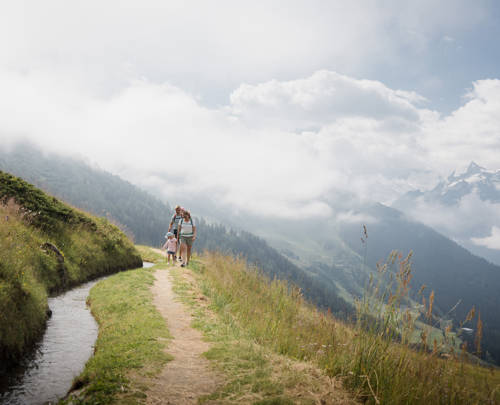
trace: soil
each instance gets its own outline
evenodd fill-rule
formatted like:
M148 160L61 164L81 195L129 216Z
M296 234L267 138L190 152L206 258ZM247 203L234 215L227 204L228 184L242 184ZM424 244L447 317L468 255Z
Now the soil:
M201 355L211 347L203 338L202 333L192 328L190 324L192 319L191 314L177 298L172 289L172 284L168 270L162 269L155 272L156 281L152 289L154 296L154 304L165 319L170 332L173 338L169 343L166 351L175 358L168 362L163 371L156 377L153 385L147 393L147 404L196 404L199 397L214 392L220 382L220 378L210 367L208 360Z

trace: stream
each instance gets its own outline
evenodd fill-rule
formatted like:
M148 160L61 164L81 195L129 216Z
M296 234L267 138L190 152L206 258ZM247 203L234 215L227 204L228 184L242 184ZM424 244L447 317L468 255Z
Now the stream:
M17 405L34 405L55 403L67 393L71 386L73 379L83 371L85 364L93 353L94 347L98 332L98 326L85 303L90 290L97 282L104 278L101 278L79 286L56 297L48 298L48 304L53 316L47 320L47 327L42 339L37 345L16 368L10 371L8 375L0 375L0 404ZM142 267L150 267L154 264L145 262Z

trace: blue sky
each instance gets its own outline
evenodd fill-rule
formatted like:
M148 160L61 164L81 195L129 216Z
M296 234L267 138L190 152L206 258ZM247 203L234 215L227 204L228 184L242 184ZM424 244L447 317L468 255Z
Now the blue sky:
M448 113L463 104L463 95L475 80L499 77L500 55L500 47L497 41L500 36L500 3L493 1L487 2L470 2L476 5L481 5L485 8L476 22L455 27L449 30L438 31L422 52L415 48L403 50L400 59L401 63L387 69L378 69L373 73L373 77L386 83L391 87L400 88L406 88L414 84L414 90L425 96L429 101L429 107ZM450 8L448 13L456 13L454 9Z

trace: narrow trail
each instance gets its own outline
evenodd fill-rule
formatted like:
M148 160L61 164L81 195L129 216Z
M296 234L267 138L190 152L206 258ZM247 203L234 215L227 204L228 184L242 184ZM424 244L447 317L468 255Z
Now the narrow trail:
M168 362L163 371L156 377L153 385L147 394L147 404L196 404L198 398L202 395L209 394L215 391L220 380L214 371L210 369L209 362L201 355L211 347L203 340L202 333L192 328L190 324L192 319L191 315L182 303L178 301L176 296L172 289L172 284L168 269L160 269L155 272L156 280L152 289L154 297L154 304L165 319L173 339L168 345L166 351L173 356L174 360Z

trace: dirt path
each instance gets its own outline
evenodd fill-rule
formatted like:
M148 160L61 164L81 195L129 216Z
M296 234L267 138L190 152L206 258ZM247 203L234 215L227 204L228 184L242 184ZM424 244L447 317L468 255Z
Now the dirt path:
M173 356L174 360L169 362L159 376L155 378L155 383L148 392L147 404L196 404L198 396L215 392L219 380L214 371L210 370L209 363L201 354L209 349L209 344L202 339L202 333L190 327L191 316L182 303L178 302L172 288L169 271L165 270L157 270L155 274L156 280L152 289L154 296L154 304L165 319L173 339L168 345L167 352Z

